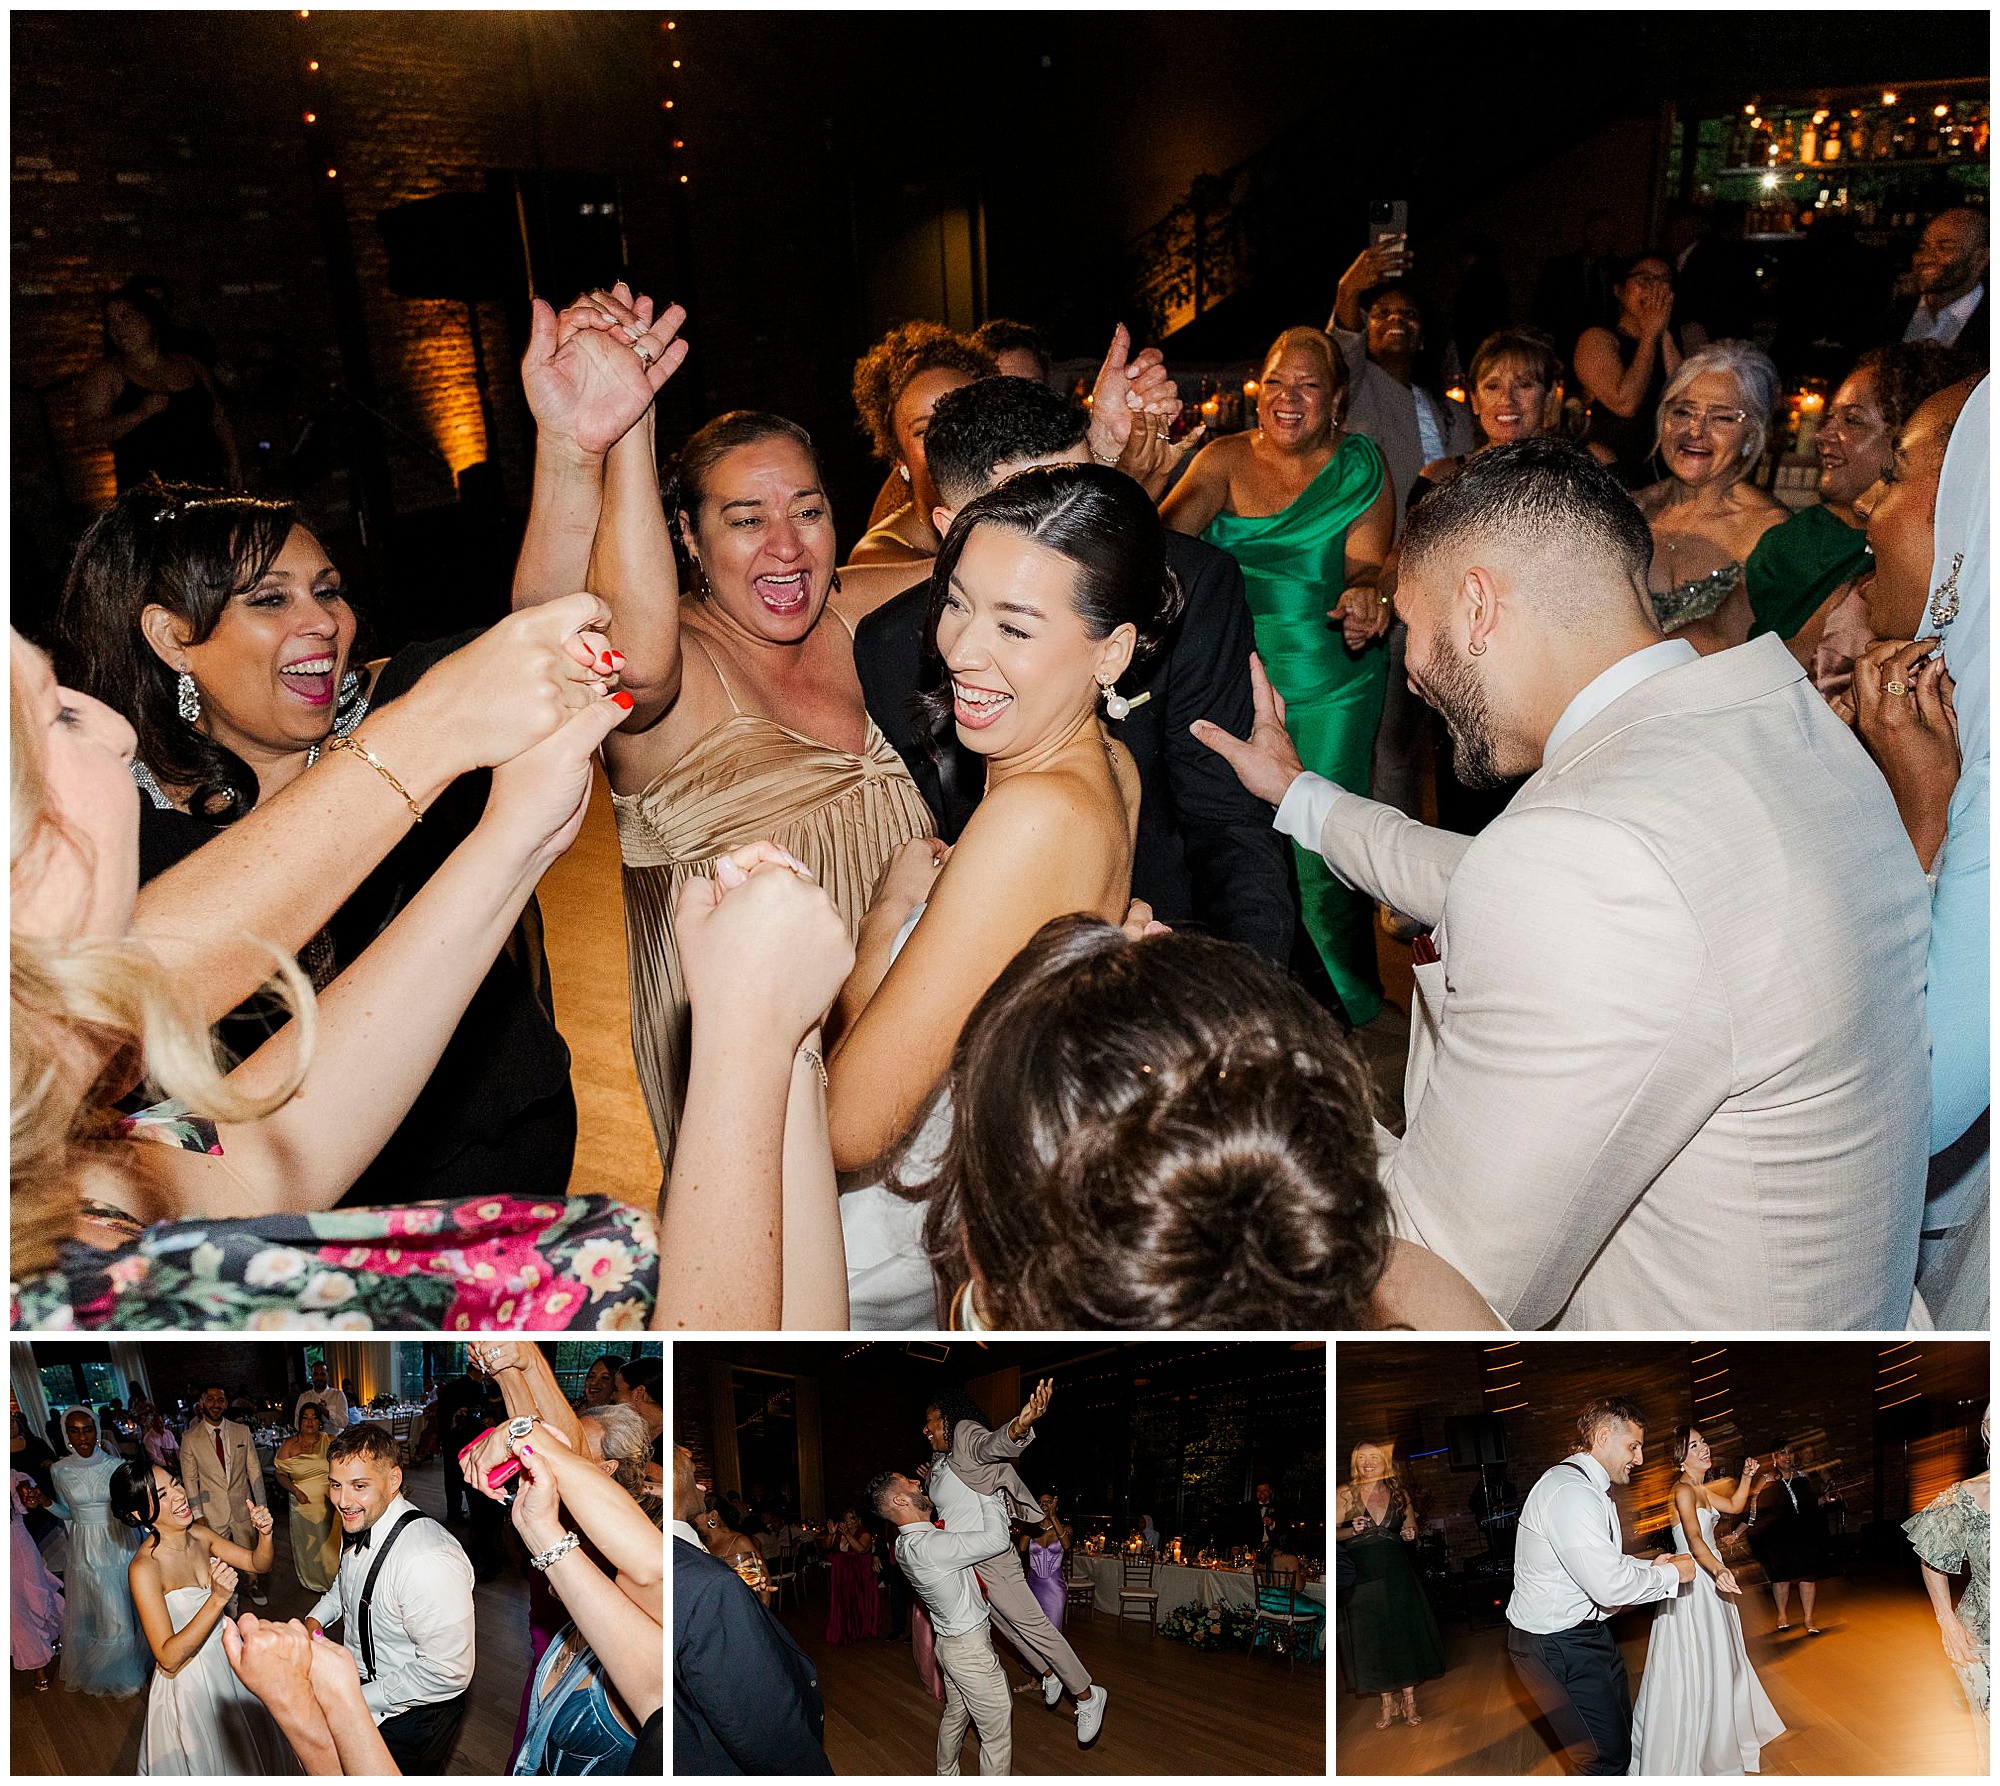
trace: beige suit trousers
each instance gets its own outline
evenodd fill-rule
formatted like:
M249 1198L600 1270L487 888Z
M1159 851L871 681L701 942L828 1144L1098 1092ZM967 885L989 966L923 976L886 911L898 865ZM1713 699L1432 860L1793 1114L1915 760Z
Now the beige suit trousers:
M1005 1775L1011 1772L1011 1726L1012 1698L1005 1676L993 1651L989 1627L983 1625L969 1633L957 1637L935 1636L935 1655L944 1677L946 1701L937 1741L937 1774L954 1776L960 1773L960 1752L969 1721L980 1733L980 1775Z

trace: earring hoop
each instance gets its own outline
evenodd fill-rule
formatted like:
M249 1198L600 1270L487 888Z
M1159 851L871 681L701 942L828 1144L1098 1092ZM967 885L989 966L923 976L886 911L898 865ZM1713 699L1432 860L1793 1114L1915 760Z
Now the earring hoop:
M198 689L190 673L185 668L178 674L176 695L178 716L191 726L198 721L201 711L201 704Z
M1467 649L1468 655L1476 657L1484 655L1487 648L1484 643L1469 643Z

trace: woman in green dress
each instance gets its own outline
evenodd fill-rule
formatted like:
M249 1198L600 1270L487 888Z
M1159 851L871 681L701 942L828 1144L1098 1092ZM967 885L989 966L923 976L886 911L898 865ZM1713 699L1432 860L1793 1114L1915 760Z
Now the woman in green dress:
M1434 1614L1405 1547L1417 1539L1415 1508L1394 1474L1387 1450L1365 1443L1351 1453L1351 1481L1338 1492L1335 1535L1352 1567L1354 1580L1338 1614L1339 1655L1355 1694L1380 1693L1382 1706L1376 1727L1385 1728L1394 1720L1399 1692L1403 1714L1410 1724L1421 1721L1415 1698L1415 1685L1445 1673L1443 1645Z
M273 1467L292 1495L289 1530L295 1572L302 1587L316 1594L330 1590L338 1571L341 1552L341 1525L327 1498L329 1480L328 1445L320 1405L310 1401L299 1408L299 1432L279 1447Z
M1923 1565L1923 1579L1942 1633L1945 1653L1960 1681L1974 1720L1979 1773L1986 1774L1989 1765L1990 1619L1990 1470L1955 1484L1903 1525ZM1951 1601L1950 1578L1962 1570L1967 1573L1967 1585L1955 1609ZM1990 1443L1990 1407L1981 1425L1981 1440Z
M1387 687L1390 604L1377 586L1394 534L1394 500L1383 458L1373 441L1339 427L1347 393L1346 362L1324 331L1304 326L1283 332L1266 355L1257 387L1258 427L1205 445L1161 506L1166 525L1227 550L1241 566L1265 673L1286 703L1287 725L1306 767L1357 793L1367 795L1374 742ZM1382 1003L1370 900L1336 880L1319 855L1294 846L1303 920L1352 1023L1366 1024Z

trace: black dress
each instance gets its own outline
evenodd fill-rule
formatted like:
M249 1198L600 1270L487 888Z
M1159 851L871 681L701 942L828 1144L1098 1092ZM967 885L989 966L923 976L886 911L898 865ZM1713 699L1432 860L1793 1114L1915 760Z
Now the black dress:
M1340 1662L1356 1695L1394 1692L1443 1675L1446 1664L1440 1631L1400 1530L1409 1508L1394 1490L1386 1519L1379 1526L1370 1518L1357 1536L1352 1523L1358 1512L1367 1517L1354 1496L1344 1490L1339 1498L1337 1541L1343 1579L1351 1572L1353 1586L1342 1597L1338 1613L1337 1639Z
M382 1207L428 1200L501 1194L525 1198L563 1197L574 1163L576 1116L568 1049L556 1026L538 903L531 897L512 935L470 1001L428 1082L375 1160L340 1201L343 1207ZM484 770L459 777L361 884L300 955L321 985L354 961L402 910L479 822L491 778ZM190 855L218 833L218 825L141 797L141 884ZM377 709L407 691L425 671L476 634L407 647L384 664L370 700ZM245 1058L282 1026L284 1013L259 993L216 1026L233 1059Z
M1607 447L1615 456L1609 468L1627 489L1639 489L1659 480L1653 465L1657 410L1667 379L1665 364L1665 336L1654 348L1652 371L1640 404L1630 417L1620 416L1599 400L1591 401L1584 438L1586 444ZM1629 369L1642 344L1619 330L1614 330L1622 370Z
M226 460L214 426L215 399L206 384L198 377L183 391L158 394L127 380L112 405L112 415L128 414L139 407L149 395L167 394L167 405L111 444L117 490L122 494L155 475L166 481L218 487L226 482Z
M1826 1489L1815 1475L1800 1471L1787 1482L1775 1474L1759 1492L1754 1521L1749 1534L1750 1548L1772 1582L1818 1582L1827 1572L1829 1537L1822 1497Z

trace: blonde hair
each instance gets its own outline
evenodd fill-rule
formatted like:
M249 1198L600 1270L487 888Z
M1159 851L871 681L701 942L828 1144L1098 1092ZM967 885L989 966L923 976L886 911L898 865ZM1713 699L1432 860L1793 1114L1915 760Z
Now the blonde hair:
M1300 347L1317 359L1328 385L1330 419L1335 430L1343 425L1348 403L1350 380L1344 355L1327 331L1308 325L1299 325L1284 330L1271 345L1259 364L1260 381L1272 362L1289 348Z
M177 983L143 944L129 937L43 937L10 931L10 1212L11 1274L16 1280L52 1266L62 1243L74 1235L87 1181L110 1173L137 1182L145 1162L119 1130L115 1103L135 1080L213 1120L250 1121L272 1113L297 1091L313 1046L315 1009L310 983L294 961L280 953L271 989L300 1025L296 1064L284 1084L265 1097L253 1099L230 1085L207 1027L189 1012ZM39 856L54 846L83 850L51 802L33 690L23 684L17 641L10 655L10 878L37 873ZM79 1081L79 1062L100 1062L91 1078Z

